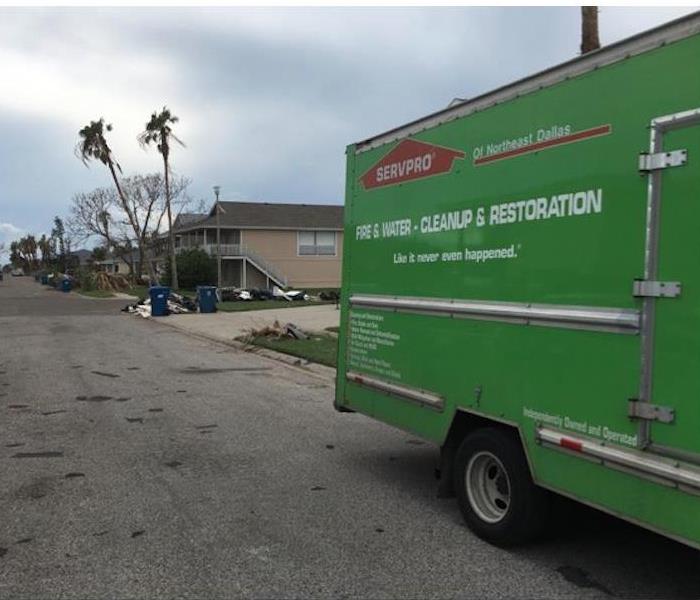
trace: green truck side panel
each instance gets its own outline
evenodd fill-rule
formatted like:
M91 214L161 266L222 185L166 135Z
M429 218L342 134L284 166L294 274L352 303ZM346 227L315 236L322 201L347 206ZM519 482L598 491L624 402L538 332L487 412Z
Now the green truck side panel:
M348 307L351 293L641 309L642 301L632 296L632 281L643 276L648 177L638 173L638 155L649 148L649 123L654 117L700 107L700 36L696 35L418 133L413 139L465 152L449 173L389 186L365 190L358 179L396 146L396 142L357 154L351 145L347 154L346 221L339 362L336 402L441 444L458 409L473 410L518 424L537 482L694 544L700 544L700 499L690 494L536 445L535 420L524 415L525 409L562 417L564 429L604 440L609 432L627 436L625 444L633 447L638 426L627 417L627 401L640 393L640 336ZM663 173L659 280L682 281L682 297L658 301L653 402L676 408L676 423L651 425L654 442L700 454L700 236L700 126L668 133L666 149L688 148L688 164ZM584 214L429 233L420 231L421 218L450 211L485 207L487 219L493 204L602 189L602 210ZM575 132L610 124L609 134L477 166L473 163L474 149L566 124ZM442 395L446 407L440 412L345 380L349 370ZM411 235L357 240L356 227L410 218ZM443 260L443 253L513 247L517 257L484 262ZM367 347L356 341L372 325L399 337L392 343ZM424 255L439 253L436 262L395 263L395 255Z

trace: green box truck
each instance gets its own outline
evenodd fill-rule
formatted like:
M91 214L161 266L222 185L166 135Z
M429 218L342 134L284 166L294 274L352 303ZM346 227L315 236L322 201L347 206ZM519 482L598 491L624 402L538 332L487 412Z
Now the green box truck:
M700 13L696 13L348 147L341 326L335 406L338 410L360 412L433 442L441 448L441 492L454 493L468 526L480 537L501 545L524 542L545 524L553 491L700 548Z

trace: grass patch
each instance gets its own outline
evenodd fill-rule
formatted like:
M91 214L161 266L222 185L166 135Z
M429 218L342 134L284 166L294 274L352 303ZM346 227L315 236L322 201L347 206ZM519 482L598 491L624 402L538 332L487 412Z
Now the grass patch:
M327 331L335 333L339 333L340 329L340 327L338 326L332 326L324 328L326 329L324 330Z
M148 286L135 286L123 292L133 296L137 296L140 300L149 297L148 290Z
M336 337L326 334L314 334L309 339L303 340L299 340L292 338L283 338L277 339L261 336L244 340L255 345L302 358L306 359L312 362L318 363L332 367L336 367L337 363L337 347L338 341Z
M105 290L85 290L79 289L75 291L77 291L80 295L93 298L112 298L115 296L112 292Z
M315 306L327 304L334 304L327 302L313 302L309 301L303 302L301 301L295 302L272 300L251 300L249 301L230 301L222 302L217 304L217 309L226 312L233 312L257 310L275 309L298 308L306 306Z
M307 294L312 295L317 295L323 292L329 293L331 292L340 293L340 288L327 287L325 288L294 288L297 289L303 289Z

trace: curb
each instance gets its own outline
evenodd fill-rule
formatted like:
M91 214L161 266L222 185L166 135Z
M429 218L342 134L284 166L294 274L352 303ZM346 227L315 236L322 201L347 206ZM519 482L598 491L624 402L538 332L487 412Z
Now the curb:
M312 375L321 379L335 383L336 377L336 369L287 354L241 342L237 340L227 340L200 333L196 333L179 327L176 324L159 319L154 319L149 316L147 320L160 324L192 337L226 346L248 354L254 354L266 359L281 363L290 368L297 369L308 375Z

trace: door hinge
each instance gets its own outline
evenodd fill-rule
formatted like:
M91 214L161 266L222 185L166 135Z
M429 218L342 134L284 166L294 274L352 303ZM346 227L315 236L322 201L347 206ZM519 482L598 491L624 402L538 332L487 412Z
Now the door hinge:
M647 402L643 402L636 399L630 399L628 403L628 417L635 419L640 419L654 421L658 421L662 423L672 423L675 418L675 409L670 407L651 404Z
M644 152L639 154L639 172L646 173L657 170L684 165L687 161L687 149L680 149L667 152L650 153Z
M678 297L681 293L681 283L676 281L657 281L637 279L633 283L633 296L638 297L654 297L673 298Z

